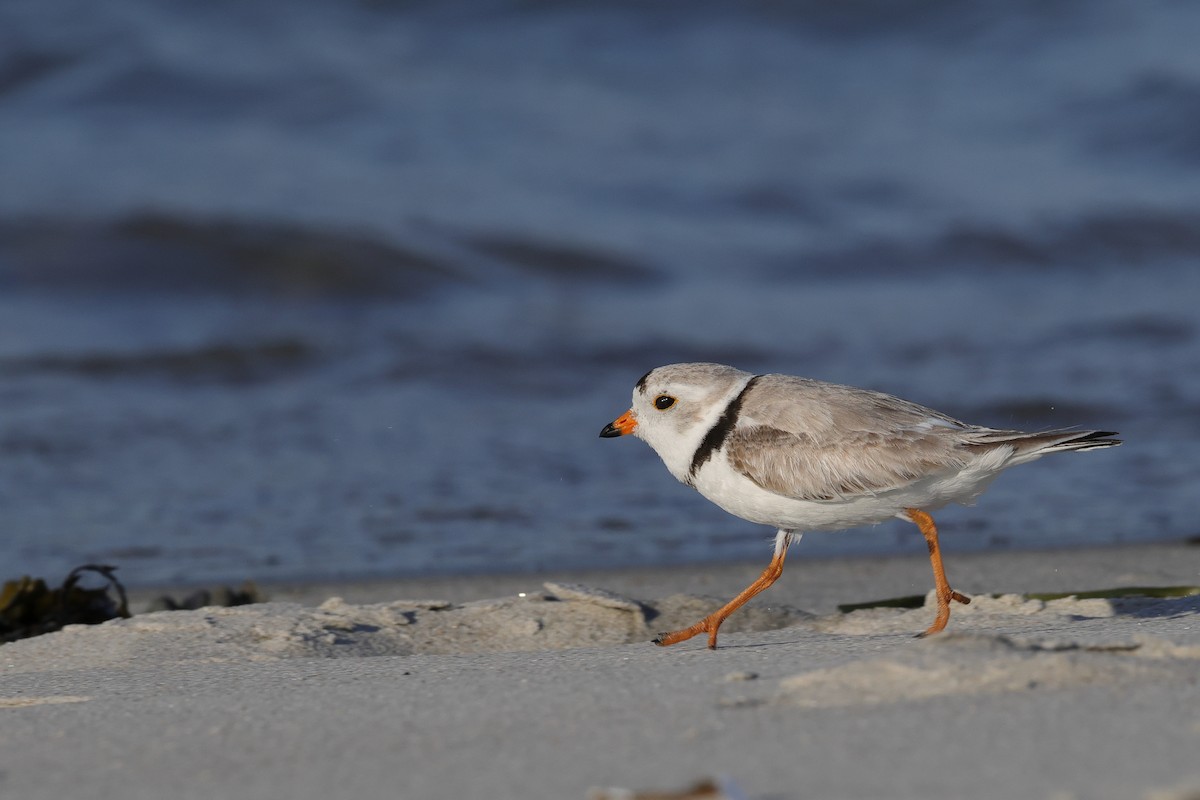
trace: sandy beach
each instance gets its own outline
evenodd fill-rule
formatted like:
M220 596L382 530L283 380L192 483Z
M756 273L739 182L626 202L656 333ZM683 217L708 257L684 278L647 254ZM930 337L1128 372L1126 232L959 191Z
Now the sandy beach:
M100 583L107 564L130 591L132 617L0 645L0 800L975 800L1200 800L1200 594L1084 593L1094 590L1200 586L1200 180L1200 2L925 3L297 2L279 3L17 2L0 10L0 270L0 582L16 579L0 614L0 638L58 625L71 571ZM775 527L737 519L766 491L794 497L788 474L804 457L759 465L760 479L697 480L743 423L776 416L748 375L793 375L884 392L940 411L892 428L920 438L952 417L1002 430L1118 431L1124 447L1008 470L975 506L937 511L950 584L974 600L927 640L934 580L920 528L900 520L834 536L806 524L781 579L723 626L715 652L698 639L659 649L654 635L692 623L746 587L768 564ZM649 369L688 362L722 362L748 374L674 469L642 442L603 438ZM919 479L938 459L870 448L867 458L833 459L816 498L895 497L872 473ZM875 402L844 429L839 404L818 409L824 443L878 443L897 406ZM155 598L236 587L253 580L264 603L151 612ZM986 470L957 471L970 449L936 485L982 488ZM684 483L751 494L713 505Z
M926 592L930 583L925 558L793 560L778 586L723 627L720 650L708 651L699 639L665 650L645 641L653 632L690 619L741 587L759 568L752 564L658 570L266 587L271 603L155 613L15 642L0 648L2 736L0 788L5 796L27 798L581 798L652 797L807 798L1120 798L1195 800L1200 787L1200 597L1030 600L1021 593L1082 591L1122 586L1193 585L1200 581L1200 547L1168 546L948 556L951 579L975 601L956 608L946 635L914 640L932 612L929 608L838 611L836 606ZM671 795L708 779L716 783L712 792Z

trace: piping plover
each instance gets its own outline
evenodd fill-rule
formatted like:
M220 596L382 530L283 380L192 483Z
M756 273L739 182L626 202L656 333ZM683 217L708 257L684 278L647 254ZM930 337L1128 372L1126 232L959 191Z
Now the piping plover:
M599 432L605 438L632 434L649 443L675 477L733 515L777 528L773 559L758 579L725 606L688 628L658 635L654 642L665 647L707 632L709 648L715 648L721 622L780 577L787 549L806 531L844 529L900 517L916 524L927 541L935 582L938 607L936 619L921 637L942 631L950 618L950 600L969 604L969 598L951 589L944 574L935 523L928 512L952 503L971 504L1003 470L1053 453L1119 446L1113 432L1063 429L1031 433L970 425L933 410L883 393L779 374L757 375L719 364L687 363L654 368L636 383L630 409Z

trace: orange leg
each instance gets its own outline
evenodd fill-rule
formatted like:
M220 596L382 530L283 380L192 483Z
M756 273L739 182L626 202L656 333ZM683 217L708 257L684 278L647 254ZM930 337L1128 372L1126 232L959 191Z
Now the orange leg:
M926 540L935 581L935 586L938 609L934 623L925 631L918 638L938 633L946 627L950 616L950 601L953 600L963 604L970 604L970 598L952 590L946 578L941 556L936 525L929 514L918 509L910 508L905 510L910 520L916 524Z
M681 630L659 634L652 642L660 646L668 646L684 641L704 632L708 633L708 649L716 649L718 630L721 624L731 615L755 596L768 588L782 575L785 556L792 541L793 533L780 531L776 541L776 548L774 556L769 564L755 581L732 600L718 610L691 626Z

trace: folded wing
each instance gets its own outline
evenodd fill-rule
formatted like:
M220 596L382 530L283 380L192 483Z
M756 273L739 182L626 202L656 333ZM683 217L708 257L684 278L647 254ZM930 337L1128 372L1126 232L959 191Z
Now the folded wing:
M946 474L962 468L971 455L949 437L932 431L906 431L890 435L864 432L837 442L822 445L810 435L790 432L766 426L754 426L735 431L726 443L726 453L732 467L766 490L790 498L811 501L837 501L868 494L878 494L906 487L919 480Z

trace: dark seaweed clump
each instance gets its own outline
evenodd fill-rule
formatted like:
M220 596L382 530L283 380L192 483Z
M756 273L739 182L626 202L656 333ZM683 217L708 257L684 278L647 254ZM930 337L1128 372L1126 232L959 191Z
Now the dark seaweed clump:
M131 617L125 588L114 575L115 566L89 564L80 566L71 571L60 587L51 589L44 579L27 576L7 581L0 592L0 644L53 632L72 624L94 625L116 618ZM220 587L212 590L198 589L179 599L164 595L152 601L145 611L182 610L213 606L228 607L263 602L264 596L252 582L247 581L241 588ZM95 588L86 588L80 585L82 579L89 572L104 577L105 585Z
M163 595L150 602L145 610L147 613L159 611L193 610L209 606L230 607L264 602L264 596L253 582L247 580L240 588L220 587L213 589L198 589L182 597L177 598L170 595Z
M26 576L6 582L0 592L0 642L9 642L59 630L67 625L76 624L94 625L119 617L126 618L130 616L125 589L113 574L116 568L112 566L87 564L77 567L71 571L60 587L51 589L43 579ZM105 585L97 588L86 588L79 583L86 573L95 573L105 578Z

